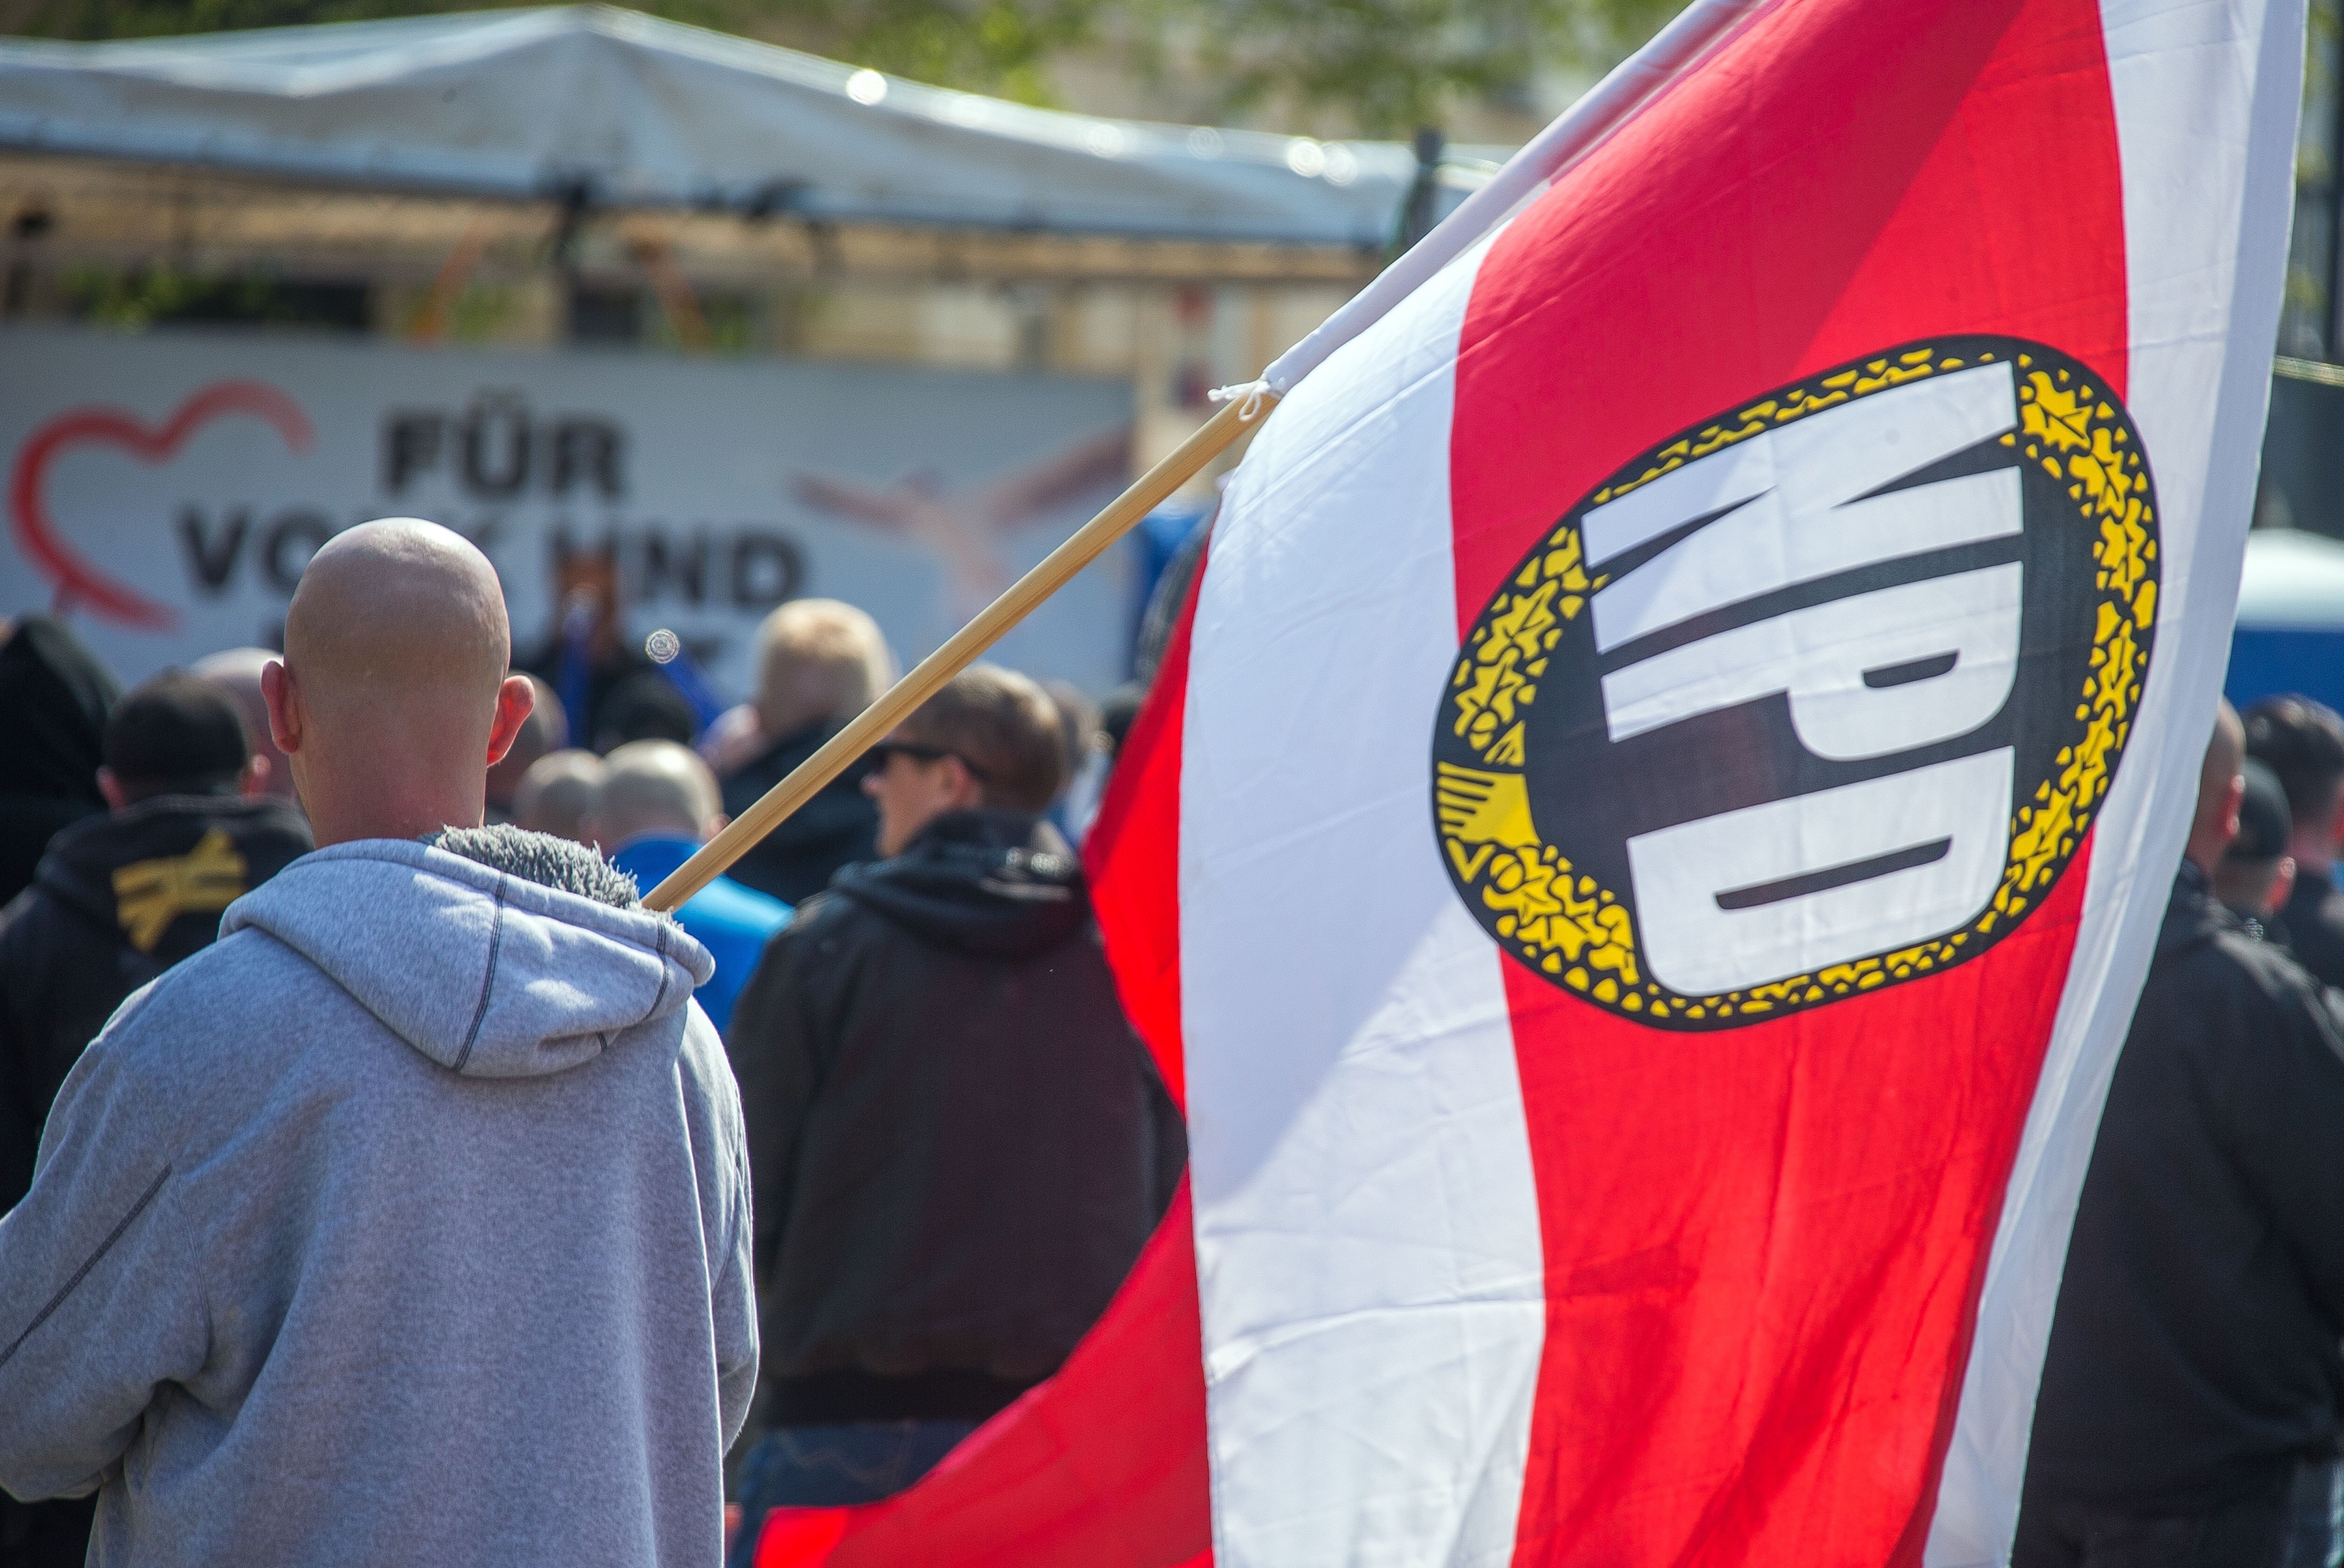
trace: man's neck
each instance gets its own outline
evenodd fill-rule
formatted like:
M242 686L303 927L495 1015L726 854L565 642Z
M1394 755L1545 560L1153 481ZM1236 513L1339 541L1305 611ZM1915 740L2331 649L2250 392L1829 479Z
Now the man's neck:
M322 797L313 804L304 798L318 848L363 839L414 839L449 828L480 827L485 816L485 777L474 790L389 796L362 794L351 798L338 798L330 792L319 792Z

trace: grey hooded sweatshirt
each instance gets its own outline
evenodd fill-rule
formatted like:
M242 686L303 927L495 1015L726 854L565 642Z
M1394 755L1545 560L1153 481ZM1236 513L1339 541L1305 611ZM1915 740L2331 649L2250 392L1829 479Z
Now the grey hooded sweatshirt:
M466 855L401 840L346 843L306 855L227 910L221 940L131 996L78 1061L46 1126L31 1193L0 1222L0 1484L23 1500L100 1492L91 1563L101 1564L325 1563L717 1564L722 1554L722 1457L744 1420L757 1363L745 1156L738 1097L718 1037L689 996L712 968L706 952L669 919L645 912L599 857L538 835L493 830L445 835Z

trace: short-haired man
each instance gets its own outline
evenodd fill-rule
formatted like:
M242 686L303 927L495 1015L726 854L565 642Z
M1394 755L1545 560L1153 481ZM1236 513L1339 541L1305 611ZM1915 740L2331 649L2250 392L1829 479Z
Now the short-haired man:
M725 812L737 817L875 699L894 677L894 662L876 624L864 612L835 600L806 599L786 602L768 615L757 633L757 690L753 703L759 750L722 778ZM730 875L745 885L794 905L823 890L839 868L873 856L877 814L860 787L868 762L849 769L734 864Z
M867 784L880 809L879 862L845 870L773 940L737 1007L729 1039L750 1130L761 1318L768 1357L762 1440L743 1468L743 1561L769 1507L864 1502L910 1484L973 1428L1056 1368L1108 1301L1168 1201L1186 1152L1178 1118L1123 1013L1099 947L1080 864L1041 816L1064 778L1064 741L1050 701L1030 679L980 664L956 678L892 734Z
M2210 895L2207 876L2237 831L2241 792L2239 723L2225 703L2202 769L2197 810L2142 994L2111 1083L2077 1209L2044 1365L2012 1562L2015 1568L2284 1568L2334 1561L2330 1509L2344 1376L2344 1040L2324 988L2280 949L2252 938Z
M515 802L524 777L539 761L568 745L567 721L557 693L542 678L529 674L533 698L530 711L505 756L487 771L485 812L488 824L516 822Z
M593 843L586 824L603 775L602 760L584 749L564 749L549 754L530 765L516 787L512 805L514 824L529 832L544 834L583 845Z
M73 1069L47 1126L32 1189L0 1227L0 1484L22 1498L99 1493L91 1561L107 1565L292 1563L710 1563L722 1554L722 1455L743 1418L755 1371L744 1157L736 1098L717 1037L689 996L710 968L705 952L588 850L506 827L482 828L486 771L525 717L531 688L510 674L504 599L486 558L447 529L396 519L342 532L312 557L288 609L284 661L267 672L271 722L321 847L228 908L219 940L128 999Z
M2249 757L2240 766L2243 784L2238 830L2212 874L2212 890L2216 898L2236 916L2251 935L2283 946L2288 942L2278 911L2288 901L2296 867L2288 851L2292 837L2291 817L2282 786L2268 767Z
M646 740L623 744L609 754L584 829L588 839L601 845L615 869L633 877L645 894L679 868L725 821L716 783L706 764L685 745L670 741ZM712 954L715 971L693 995L720 1033L727 1027L736 997L756 966L768 941L789 921L792 907L719 875L674 912L678 922Z
M262 685L262 671L278 656L268 649L248 646L217 651L197 661L187 668L189 673L214 685L234 703L245 723L247 737L256 761L262 764L258 771L259 786L267 793L289 803L296 798L289 765L271 738Z
M59 1088L85 1047L129 993L215 940L223 909L312 847L308 824L288 802L259 794L260 771L248 754L244 723L226 694L194 676L172 670L146 681L116 702L106 722L96 783L112 810L71 826L52 840L30 886L0 912L0 1212L17 1203L30 1185L41 1132ZM86 1502L17 1504L0 1497L0 1560L22 1568L84 1561L92 1510Z
M2290 855L2296 865L2293 889L2279 912L2294 955L2303 966L2329 986L2344 986L2344 891L2338 888L2334 863L2339 836L2344 835L2344 718L2324 704L2299 695L2268 698L2252 704L2243 715L2247 754L2274 772L2286 795L2291 818Z

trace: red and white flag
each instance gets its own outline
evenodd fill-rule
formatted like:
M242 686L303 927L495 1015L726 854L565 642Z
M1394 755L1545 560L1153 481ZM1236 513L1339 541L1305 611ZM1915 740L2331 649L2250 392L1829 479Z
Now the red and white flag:
M1101 859L1101 916L1136 1017L1187 1081L1194 1236L1164 1235L1078 1361L903 1500L859 1515L781 1520L765 1560L1178 1563L1210 1546L1219 1564L2000 1563L2007 1557L2044 1348L2093 1129L2166 901L2223 671L2280 301L2304 19L2294 0L1784 0L1750 5L1529 205L1304 379L1266 424L1227 496L1192 612L1125 763Z

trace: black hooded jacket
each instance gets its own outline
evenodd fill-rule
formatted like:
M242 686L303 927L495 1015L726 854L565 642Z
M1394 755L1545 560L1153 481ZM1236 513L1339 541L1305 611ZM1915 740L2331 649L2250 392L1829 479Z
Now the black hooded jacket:
M2112 1083L2080 1200L2050 1337L2030 1448L2025 1508L2071 1501L2147 1513L2188 1512L2221 1505L2272 1484L2296 1461L2336 1443L2344 1373L2344 1037L2323 988L2284 952L2255 940L2208 892L2203 875L2185 862Z
M2344 986L2344 893L2338 889L2332 866L2299 866L2288 903L2280 912L2292 952L2302 966L2329 986Z
M39 1136L58 1087L84 1047L128 994L215 939L225 905L313 847L308 824L288 802L214 795L167 795L77 824L56 836L31 885L0 912L0 1212L14 1205L29 1186Z
M874 857L878 818L875 806L862 791L862 781L872 766L868 758L856 762L737 861L726 875L745 885L794 905L822 892L842 867ZM735 819L823 744L842 726L826 723L802 729L776 742L722 782L724 812Z
M1145 1049L1126 1021L1099 946L1079 863L1049 826L1027 814L966 811L936 821L900 856L848 869L773 939L736 1007L728 1046L742 1092L751 1161L767 1424L988 1415L1057 1368L1114 1294L1170 1199L1187 1155L1183 1128Z
M119 693L112 678L61 623L43 614L23 616L0 647L0 905L27 887L50 838L66 826L106 809L96 782L106 718Z

